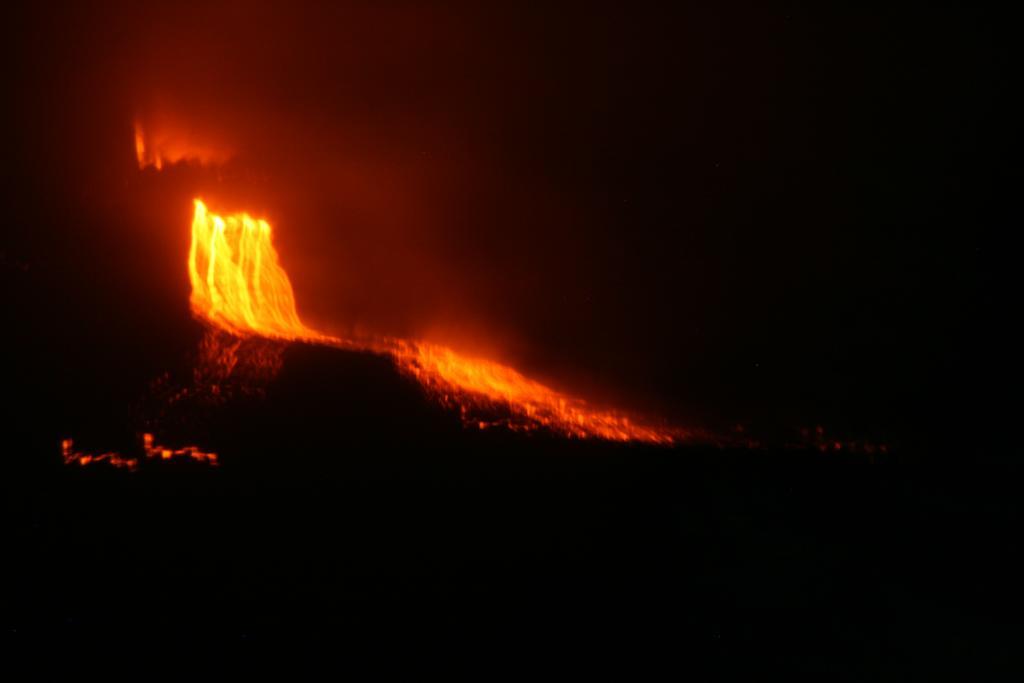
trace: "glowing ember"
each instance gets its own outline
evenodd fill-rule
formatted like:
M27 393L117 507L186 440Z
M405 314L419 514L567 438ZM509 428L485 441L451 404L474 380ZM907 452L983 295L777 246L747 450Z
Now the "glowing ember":
M622 414L594 409L581 400L567 396L528 378L512 368L486 360L465 358L447 347L418 342L396 342L392 352L401 367L446 401L457 403L467 421L475 422L480 429L492 426L492 422L470 419L470 411L485 412L496 404L503 404L513 415L500 423L513 429L530 429L544 427L569 436L585 438L591 437L617 441L641 441L667 444L684 436L680 431L637 424Z
M303 325L298 315L292 287L273 246L270 223L244 213L222 216L209 212L203 201L196 199L188 267L192 286L191 303L194 314L238 337L257 335L270 338L311 342L390 355L402 370L413 376L440 399L459 408L465 422L483 428L497 424L522 431L544 428L572 437L669 444L687 436L680 430L641 424L620 413L593 408L580 399L570 397L526 377L509 367L487 360L467 358L448 348L430 343L391 339L352 341L321 334ZM482 419L478 416L496 411L502 409L510 415L497 421Z
M125 457L115 452L109 452L94 454L73 450L73 439L63 439L61 445L63 460L66 465L75 464L84 466L95 463L106 462L116 468L126 468L133 471L137 469L139 459Z
M138 469L139 459L135 457L128 457L116 452L107 452L96 454L75 450L72 439L63 439L60 444L65 465L77 464L81 466L104 462L116 468L126 468L133 472ZM143 437L143 451L148 459L170 460L184 458L207 463L213 466L218 466L218 457L216 453L204 451L195 446L187 446L175 449L170 448L155 443L153 434L145 433Z
M156 458L163 460L169 460L173 458L186 458L202 462L206 462L214 466L218 464L217 453L203 451L194 446L187 446L177 449L173 449L163 446L154 443L154 439L152 434L146 433L143 436L143 446L146 457L151 459Z

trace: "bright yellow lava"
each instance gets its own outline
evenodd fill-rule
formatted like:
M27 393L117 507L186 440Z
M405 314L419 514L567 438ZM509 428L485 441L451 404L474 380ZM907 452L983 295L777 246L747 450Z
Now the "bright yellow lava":
M281 266L271 240L271 226L266 220L256 219L245 213L222 216L209 212L202 200L196 199L192 227L192 238L188 262L192 290L190 302L193 310L197 315L234 334L242 336L251 334L289 340L320 340L322 336L302 324L297 313L294 295L289 278Z

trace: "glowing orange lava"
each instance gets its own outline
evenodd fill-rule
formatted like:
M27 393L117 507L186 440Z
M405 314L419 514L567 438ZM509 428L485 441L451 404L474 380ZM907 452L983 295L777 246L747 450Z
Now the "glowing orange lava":
M395 341L391 351L401 368L415 377L444 401L456 403L467 420L481 428L492 426L494 422L470 419L471 409L480 414L491 407L503 406L512 414L498 423L513 429L528 430L542 427L573 437L670 444L684 435L678 430L644 426L617 412L595 409L580 399L570 397L526 377L512 368L488 360L467 358L446 347L422 342Z
M682 430L639 423L618 412L598 409L528 378L512 368L488 360L468 358L446 347L426 342L381 338L370 341L353 341L325 335L306 327L299 318L292 287L272 244L272 230L269 222L241 213L223 216L210 212L202 201L196 198L188 266L192 285L191 306L195 315L232 334L243 337L253 335L286 340L311 342L390 355L404 372L414 377L443 402L458 406L465 422L482 428L498 424L517 430L547 429L571 437L670 444L688 436ZM498 420L480 417L497 411L508 415Z
M290 280L280 264L271 240L271 226L266 220L256 219L245 213L222 216L209 212L202 200L196 199L192 227L192 237L188 263L192 287L191 306L195 314L236 335L243 336L252 334L279 339L320 341L324 337L304 326L299 319Z
M222 163L228 160L231 155L227 150L197 141L193 135L165 125L144 127L137 119L134 124L134 136L136 160L140 169L153 168L161 171L165 166L181 162L190 162L203 164Z
M147 145L145 134L140 123L136 122L134 127L135 149L138 166L141 169L151 166L158 170L163 169L163 162L162 157L158 155Z
M116 468L125 468L135 472L139 465L139 459L135 457L129 457L113 451L96 454L75 450L72 439L62 439L61 444L62 455L65 465L77 464L81 466L104 462ZM142 436L143 444L143 451L147 459L171 460L184 458L207 463L213 466L218 466L218 457L216 453L204 451L195 446L187 446L175 449L155 444L153 435L145 432Z
M73 439L65 439L60 442L64 464L77 464L81 466L102 462L106 462L116 468L126 468L133 471L137 469L138 459L123 456L116 452L107 452L96 454L73 450Z
M146 457L152 459L169 460L175 458L185 458L201 462L206 462L214 466L218 465L218 458L216 453L202 450L195 446L187 446L177 449L173 449L163 446L154 443L154 436L146 432L143 436L143 446Z

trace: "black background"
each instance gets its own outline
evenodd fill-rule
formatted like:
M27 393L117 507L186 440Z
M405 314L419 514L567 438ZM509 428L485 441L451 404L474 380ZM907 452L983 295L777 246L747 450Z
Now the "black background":
M1009 272L1000 234L1010 226L1007 44L997 17L959 3L820 9L790 3L667 8L593 3L507 8L223 3L207 7L109 4L14 11L8 32L4 225L0 256L8 369L5 438L9 591L5 636L87 638L146 629L226 640L346 633L360 643L430 632L450 641L433 655L458 662L463 639L522 647L533 637L564 653L566 631L604 639L638 634L652 652L691 651L680 670L707 663L724 673L786 664L854 679L924 669L972 673L981 662L1002 667L1019 620L1008 589L1019 514L1012 487L1018 469L1010 404ZM176 463L135 473L62 467L58 440L71 435L87 449L132 448L150 383L167 372L184 378L202 330L189 316L184 261L191 198L199 193L270 215L305 318L324 329L423 335L500 357L556 385L724 434L739 424L770 444L765 450L649 449L467 432L379 358L295 347L267 392L200 415L181 439L204 439L225 458L218 470ZM131 120L164 105L196 132L228 139L238 158L219 172L190 166L140 174L132 157ZM831 437L890 444L884 460L783 447L819 424ZM613 653L586 649L574 661L595 661ZM776 625L793 616L800 625L782 635Z

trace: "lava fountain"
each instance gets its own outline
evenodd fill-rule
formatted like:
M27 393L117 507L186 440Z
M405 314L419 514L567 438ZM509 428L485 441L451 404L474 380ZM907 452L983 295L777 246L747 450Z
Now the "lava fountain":
M253 334L271 338L289 340L330 341L302 324L299 318L291 284L279 261L271 240L271 226L266 220L256 219L245 213L222 216L210 213L202 200L196 199L188 264L192 289L190 302L194 314L238 336Z

